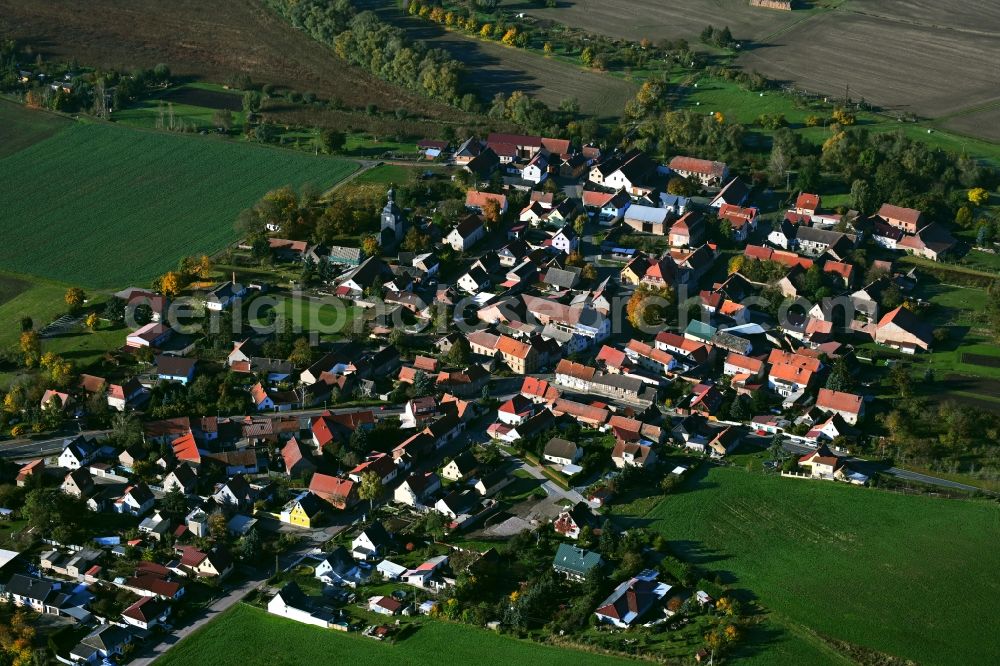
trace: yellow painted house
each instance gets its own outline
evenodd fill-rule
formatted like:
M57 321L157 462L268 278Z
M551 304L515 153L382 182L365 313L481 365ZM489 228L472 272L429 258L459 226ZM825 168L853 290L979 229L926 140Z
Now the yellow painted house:
M324 511L322 503L316 496L307 491L287 503L282 509L280 516L280 521L293 525L306 528L314 527L320 520Z

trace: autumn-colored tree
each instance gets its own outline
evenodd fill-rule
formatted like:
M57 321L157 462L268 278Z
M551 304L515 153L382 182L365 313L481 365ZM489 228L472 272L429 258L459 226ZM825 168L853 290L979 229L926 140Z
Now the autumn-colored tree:
M73 366L71 362L64 359L60 356L51 351L41 355L39 366L47 372L50 382L54 384L58 387L63 387L69 384L73 374Z
M588 263L582 267L581 277L586 280L595 280L597 277L597 272L594 266Z
M100 320L99 316L96 313L92 312L85 318L85 325L90 331L96 330L99 324Z
M583 236L588 218L586 214L581 214L575 218L574 223L574 230L578 236Z
M736 255L731 258L728 264L728 274L732 275L731 274L739 272L743 267L745 260L746 260L745 255L739 254L741 255Z
M301 337L294 342L292 350L288 358L290 362L299 367L305 367L311 364L312 360L312 349L307 338Z
M626 313L630 323L637 328L663 323L666 313L663 309L670 305L674 299L673 290L668 288L664 289L656 289L642 285L634 291L627 304Z
M988 202L990 195L986 189L981 187L975 187L977 188L970 189L968 193L968 200L976 206L981 206Z
M22 332L19 340L20 348L24 358L24 366L30 368L36 366L41 358L41 348L40 337L36 331L31 330Z
M171 298L177 296L181 290L181 279L178 273L171 271L162 276L159 287L161 292L166 296Z
M832 114L832 118L834 121L842 126L847 126L852 125L856 122L856 118L854 114L842 108L836 108Z
M380 244L378 238L373 235L370 235L363 238L361 242L361 247L364 253L368 257L378 256L380 252Z
M581 267L587 265L586 261L580 252L578 250L571 253L567 259L566 264L573 267Z
M490 198L482 205L482 213L485 220L487 228L491 231L495 230L502 217L502 213L500 203L495 199Z
M501 40L502 43L509 46L514 46L518 35L517 28L511 27L506 31Z
M553 47L551 43L546 41L543 45L543 52L547 55L551 55L553 52Z
M973 222L973 213L969 206L961 206L956 213L955 222L959 227L966 228L970 227Z
M206 255L202 255L199 260L197 270L199 277L203 279L208 279L211 275L213 268L213 264L211 258Z
M492 32L493 28L492 24L486 22L481 28L479 32L480 36L484 38L489 38Z
M582 51L580 57L582 62L585 66L589 67L593 64L594 58L594 54L593 49L589 47L585 47Z
M724 630L723 633L724 640L727 642L734 642L740 639L740 633L738 629L735 625L727 625Z
M71 312L78 312L83 305L85 300L85 293L78 287L70 287L65 293L64 300Z
M14 613L9 622L0 625L0 662L14 666L29 666L35 662L33 645L35 638L35 631L32 618L22 609Z

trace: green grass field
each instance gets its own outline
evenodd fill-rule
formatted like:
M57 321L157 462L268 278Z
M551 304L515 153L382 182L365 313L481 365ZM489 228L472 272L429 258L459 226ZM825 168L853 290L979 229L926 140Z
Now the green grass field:
M187 666L191 664L210 663L216 666L296 666L307 663L324 664L347 660L356 666L382 666L389 664L416 666L438 666L442 663L496 665L544 663L548 666L575 666L584 663L596 666L635 663L628 660L555 648L499 636L485 630L462 625L425 621L415 633L396 645L389 645L366 637L313 627L270 615L262 610L241 604L228 611L175 646L156 662L162 666Z
M270 309L275 310L279 317L290 319L297 330L312 331L331 334L346 329L350 330L353 321L363 315L363 309L331 297L331 301L337 300L344 307L341 309L332 304L327 304L305 299L297 300L281 297L276 305L270 305L271 301L266 296L250 304L250 322L256 324L263 323Z
M359 175L353 182L359 184L401 184L408 183L426 171L439 171L443 168L429 163L425 165L408 166L389 164L381 164Z
M830 135L829 129L822 127L804 127L805 119L811 115L829 119L830 111L807 105L797 106L791 95L771 89L762 93L743 89L735 82L700 76L697 81L698 88L688 87L682 99L684 108L706 112L720 112L729 120L752 125L761 114L784 114L791 127L811 142L821 145ZM1000 165L1000 144L960 135L940 129L932 122L902 122L874 113L859 113L857 124L873 132L901 132L907 137L954 153L967 154L986 160L995 166ZM763 135L772 133L758 127L753 130ZM675 82L685 79L688 74L674 77Z
M995 547L1000 533L1000 507L985 501L946 500L904 495L831 483L765 476L736 468L713 468L705 475L692 478L681 492L665 498L645 515L632 517L665 535L679 555L757 597L792 634L808 629L839 640L929 664L996 663L1000 658L1000 619L993 609L1000 587L995 573L1000 567L1000 554Z
M353 162L210 138L145 131L107 125L79 123L0 160L0 171L9 175L0 182L0 197L7 202L0 234L0 264L7 270L57 279L87 287L115 288L144 283L176 266L181 256L215 252L236 238L232 223L238 214L271 188L312 182L326 188L344 178L357 167ZM0 126L7 119L6 107L0 107Z

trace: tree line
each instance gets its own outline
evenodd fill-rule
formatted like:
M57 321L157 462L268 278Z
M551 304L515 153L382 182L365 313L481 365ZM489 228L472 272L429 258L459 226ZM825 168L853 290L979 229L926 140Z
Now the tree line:
M267 0L267 4L295 27L306 32L315 40L334 48L338 56L369 71L382 79L428 96L456 105L461 102L463 66L442 49L430 48L422 42L407 39L403 30L387 24L371 11L357 12L348 0L330 3L319 0L301 0L296 3Z

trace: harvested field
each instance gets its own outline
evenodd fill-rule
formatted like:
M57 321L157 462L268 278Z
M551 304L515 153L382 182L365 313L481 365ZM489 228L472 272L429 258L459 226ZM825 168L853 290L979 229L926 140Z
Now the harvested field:
M944 3L933 0L826 0L810 3L812 8L786 12L753 8L744 0L680 0L670 3L659 0L574 0L549 10L521 0L506 0L506 9L619 38L656 40L684 38L695 44L705 25L728 25L736 39L750 42L736 62L745 69L759 71L776 80L790 82L809 91L832 96L842 95L849 84L852 98L863 98L888 110L912 112L922 117L937 118L975 109L975 113L964 114L942 121L940 128L990 140L1000 140L1000 69L1000 4L989 0L972 0L962 3Z
M813 12L800 10L785 12L750 7L747 0L675 0L671 2L660 0L574 0L570 2L558 2L556 8L546 8L524 0L504 0L502 6L511 11L523 11L530 16L551 20L571 26L621 39L639 40L645 38L652 40L685 38L693 43L706 25L718 26L729 25L736 39L757 39L796 22Z
M29 109L19 104L6 100L0 99L0 117L4 118L0 125L0 157L12 154L48 137L63 129L69 125L69 121L64 117L60 115L41 110Z
M581 68L522 49L512 48L474 38L458 32L450 32L436 24L404 15L394 0L361 0L354 3L358 8L375 10L384 20L406 29L409 36L445 50L466 65L468 79L478 92L481 99L488 101L498 92L521 91L538 98L550 106L555 106L564 99L575 97L579 102L583 112L603 117L620 115L626 101L634 95L637 85L627 81Z
M746 52L739 59L740 64L781 80L794 81L797 85L820 92L840 95L848 84L853 98L862 97L888 109L912 112L920 116L938 117L1000 99L1000 79L996 64L1000 58L1000 4L986 0L974 0L964 3L942 3L929 0L856 0L827 13L818 14L765 41L766 46Z
M92 0L82 3L71 0L0 0L0 34L13 38L47 57L127 70L167 63L175 74L221 84L234 73L247 72L256 83L270 83L302 92L311 91L326 99L340 98L347 106L362 107L371 104L390 111L403 107L418 115L441 119L463 119L466 114L382 81L334 56L331 51L290 26L255 0L217 0L207 3L196 0L176 0L166 3L155 0Z
M934 124L942 128L959 134L978 137L1000 143L1000 102L982 109L978 109L970 112L966 111L941 120Z

